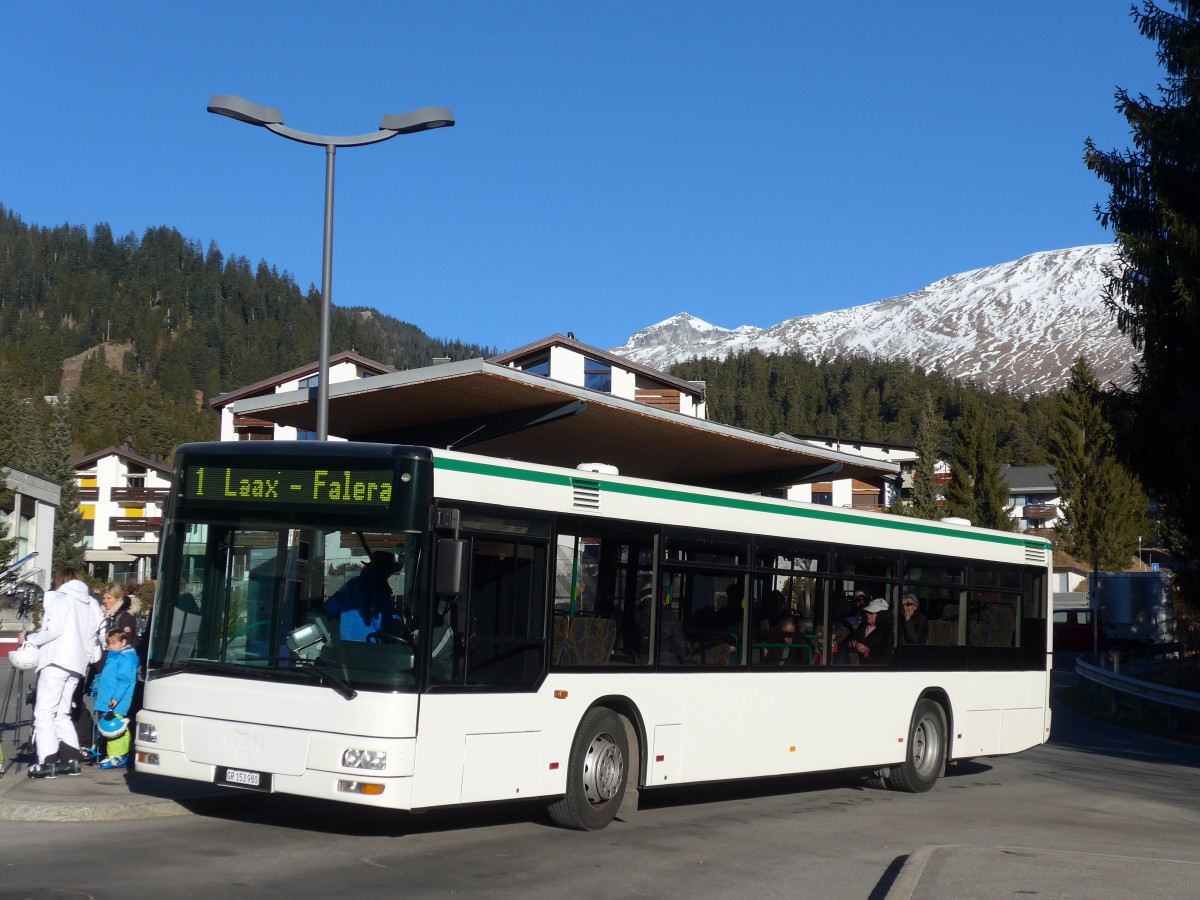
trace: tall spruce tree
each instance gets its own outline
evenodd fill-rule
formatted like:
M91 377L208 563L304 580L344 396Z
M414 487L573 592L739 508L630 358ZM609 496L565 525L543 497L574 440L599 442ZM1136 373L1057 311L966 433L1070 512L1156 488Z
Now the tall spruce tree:
M1157 56L1166 73L1155 98L1118 89L1115 107L1130 125L1134 150L1102 152L1088 139L1085 164L1112 188L1106 205L1096 209L1101 224L1112 229L1121 252L1121 266L1109 273L1108 298L1121 328L1142 352L1135 392L1130 398L1130 426L1124 435L1145 483L1158 498L1166 515L1174 519L1164 531L1185 536L1186 546L1173 548L1196 559L1200 545L1200 480L1190 475L1200 454L1200 370L1193 357L1200 344L1200 1L1176 0L1164 8L1147 1L1131 14L1142 35L1158 44Z
M60 504L55 516L53 560L53 571L57 572L66 567L74 568L81 572L86 571L86 565L84 541L86 530L79 506L79 492L72 457L72 443L69 425L69 399L65 396L59 396L54 404L50 422L42 453L42 467L47 477L59 484L61 491Z
M941 420L936 414L931 394L926 390L919 416L915 439L915 451L917 455L913 476L912 512L914 516L927 519L937 519L940 513L939 502L939 487L935 479L935 469L939 454Z
M1063 502L1063 518L1057 528L1068 552L1105 570L1123 570L1129 566L1139 535L1150 534L1146 517L1148 502L1137 478L1117 459L1113 427L1106 414L1104 398L1090 365L1082 355L1072 365L1070 382L1060 397L1048 438L1049 450L1056 469L1055 479Z
M970 394L965 394L963 413L956 423L950 467L951 478L945 489L946 510L951 515L968 519L976 526L1012 531L1015 527L1015 521L1007 512L1008 489L1001 477L995 428L979 401Z

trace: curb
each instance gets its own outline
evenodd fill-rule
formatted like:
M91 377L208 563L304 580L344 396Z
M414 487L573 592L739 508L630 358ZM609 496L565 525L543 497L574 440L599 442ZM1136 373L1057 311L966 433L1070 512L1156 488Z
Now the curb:
M193 814L195 804L222 804L240 799L240 795L223 794L217 795L209 791L199 791L177 798L130 794L122 788L123 796L111 799L65 800L43 802L11 798L14 789L25 783L27 776L20 764L10 763L0 778L0 821L25 822L78 822L119 821Z
M892 883L886 894L886 900L910 900L920 881L925 867L934 851L939 848L935 846L925 846L917 849L910 854L905 861L900 871Z

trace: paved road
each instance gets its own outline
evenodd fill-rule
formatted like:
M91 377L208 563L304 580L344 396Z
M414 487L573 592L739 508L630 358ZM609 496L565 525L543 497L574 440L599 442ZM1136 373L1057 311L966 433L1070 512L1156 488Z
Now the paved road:
M555 830L536 806L473 809L416 816L365 812L349 807L284 798L252 798L239 808L196 806L193 815L115 823L4 823L0 872L0 897L108 897L351 896L592 898L631 897L837 897L992 898L1026 894L1078 898L1175 897L1193 895L1200 880L1200 763L1196 749L1115 729L1072 714L1059 706L1052 743L1021 755L962 764L927 795L904 795L864 788L853 781L825 776L716 788L679 790L650 799L636 820L591 835Z

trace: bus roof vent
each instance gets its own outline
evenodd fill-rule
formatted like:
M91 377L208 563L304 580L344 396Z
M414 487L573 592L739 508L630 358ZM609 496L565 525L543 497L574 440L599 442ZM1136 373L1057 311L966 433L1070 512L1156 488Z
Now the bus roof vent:
M1026 541L1025 544L1025 559L1027 563L1043 566L1046 564L1046 548L1044 544Z
M571 479L573 494L573 508L595 511L600 511L600 482L596 480L573 477Z
M577 470L609 475L619 475L619 470L616 466L604 463L596 462L579 463L576 467Z

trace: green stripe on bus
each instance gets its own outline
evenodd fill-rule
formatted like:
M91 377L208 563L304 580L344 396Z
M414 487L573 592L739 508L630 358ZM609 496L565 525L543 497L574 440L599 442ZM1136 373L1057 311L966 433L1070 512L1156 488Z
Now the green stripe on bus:
M717 497L690 493L686 491L619 482L603 482L598 485L603 491L653 499L669 500L718 507L810 519L825 522L836 522L940 536L960 538L1046 550L1050 545L1031 541L1021 537L975 531L952 530L931 522L894 515L884 519L865 519L835 510L799 504L784 507L772 505L750 498ZM434 466L444 470L570 487L574 481L571 476L512 468L507 466L434 456Z

